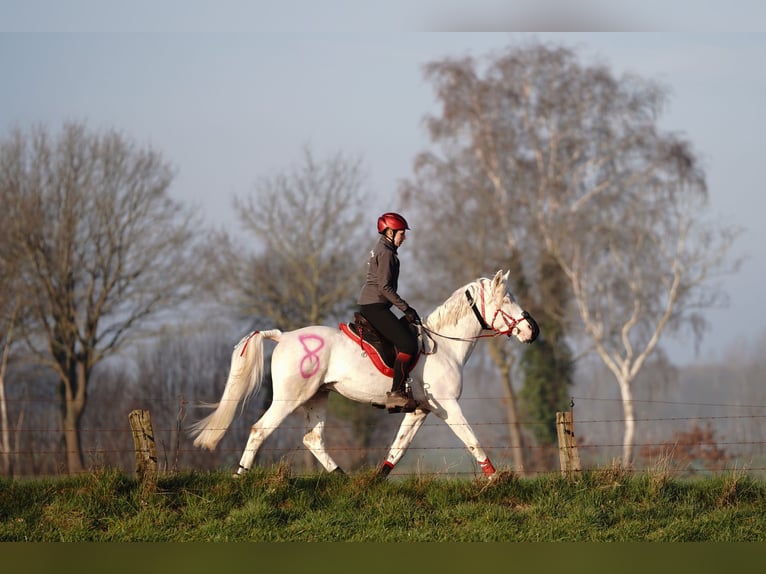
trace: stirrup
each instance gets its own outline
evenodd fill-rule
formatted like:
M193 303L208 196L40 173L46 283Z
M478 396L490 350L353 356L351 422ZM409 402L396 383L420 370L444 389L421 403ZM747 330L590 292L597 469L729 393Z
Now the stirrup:
M385 406L389 413L410 413L415 411L419 404L407 393L403 391L392 391L386 393L386 401Z

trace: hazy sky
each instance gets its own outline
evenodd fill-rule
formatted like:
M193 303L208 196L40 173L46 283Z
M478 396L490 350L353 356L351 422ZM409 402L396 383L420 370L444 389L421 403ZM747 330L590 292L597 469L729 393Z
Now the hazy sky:
M339 151L361 157L368 170L368 187L377 199L370 209L372 222L381 209L397 208L396 181L410 176L413 156L429 145L420 120L434 109L433 92L420 73L423 63L450 56L482 56L533 37L579 48L582 61L602 60L618 75L628 71L664 83L672 91L668 109L660 121L661 128L684 133L705 163L714 214L746 229L733 254L749 257L740 273L724 282L731 301L729 308L708 313L713 326L703 343L703 359L715 358L735 345L750 345L766 331L766 313L760 299L766 267L766 226L761 222L766 204L760 171L766 162L763 140L766 129L766 35L756 30L766 12L757 1L727 2L730 19L721 19L711 2L643 2L649 16L599 1L584 2L588 10L577 12L570 2L518 2L506 10L503 2L480 1L469 11L459 2L391 2L385 11L372 3L349 1L307 2L145 2L0 0L0 138L12 127L42 124L56 130L67 120L85 121L91 129L117 128L138 143L155 146L179 172L171 190L176 198L202 206L210 224L227 225L234 222L230 197L250 192L258 178L286 169L300 159L301 148L308 143L320 158ZM673 343L671 354L680 363L695 361L690 345ZM512 30L517 32L443 32L447 30ZM576 32L529 33L540 28ZM578 32L588 30L617 30L612 33Z

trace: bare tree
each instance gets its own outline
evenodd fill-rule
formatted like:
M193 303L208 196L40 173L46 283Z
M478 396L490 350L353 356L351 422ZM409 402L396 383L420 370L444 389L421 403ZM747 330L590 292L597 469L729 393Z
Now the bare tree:
M325 161L316 161L310 149L304 147L302 162L272 176L259 179L253 194L235 199L235 208L249 241L235 240L228 231L220 232L211 244L216 250L209 255L216 269L214 289L221 300L243 316L264 320L282 329L292 329L346 316L354 304L361 284L363 254L358 251L362 228L364 197L362 186L364 176L360 160L352 160L338 154ZM220 257L221 251L233 254L225 258Z
M703 185L703 180L692 181L687 174L677 172L675 160L663 166L659 161L652 172L654 183L642 182L642 194L622 194L624 202L616 212L606 217L597 210L584 210L577 214L568 213L568 223L548 232L546 240L555 251L572 285L576 307L589 340L598 355L615 377L621 393L625 426L622 460L625 467L632 463L636 429L632 386L640 370L657 347L664 332L689 328L698 342L706 324L703 311L723 302L723 295L715 281L719 275L735 271L739 263L727 261L726 256L738 233L735 229L719 225L706 219L706 196L694 187ZM693 156L686 156L681 162L692 166ZM580 236L577 242L566 240L573 234Z
M557 346L573 339L575 324L569 320L572 309L590 344L610 367L621 387L627 420L623 461L630 461L633 430L630 385L666 327L700 326L698 310L715 303L720 293L706 289L708 280L723 269L725 255L736 232L703 222L706 193L704 175L688 143L678 136L661 133L656 124L666 98L666 91L658 85L629 75L617 79L605 65L581 65L572 49L534 44L511 48L480 63L470 58L432 62L425 69L443 106L440 115L428 118L428 128L441 153L421 153L416 164L417 181L404 193L461 197L459 219L473 213L468 226L444 227L453 248L465 247L465 238L476 231L477 214L497 224L491 233L478 232L503 246L510 261L519 261L518 274L529 294L538 295L537 309L560 326ZM569 289L556 287L564 282Z
M55 138L45 128L35 128L26 133L17 128L0 145L0 201L7 212L6 232L10 248L3 256L18 263L20 308L31 323L20 333L35 358L56 372L60 385L63 434L68 472L79 472L83 467L79 424L86 402L91 370L99 361L159 325L162 314L189 299L193 292L196 265L190 250L195 229L191 214L171 199L167 193L174 174L157 151L139 148L118 132L90 133L82 123L66 124Z

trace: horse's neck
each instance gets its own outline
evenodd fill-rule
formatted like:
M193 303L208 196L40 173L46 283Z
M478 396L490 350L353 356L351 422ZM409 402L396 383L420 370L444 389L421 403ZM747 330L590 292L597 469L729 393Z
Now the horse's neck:
M454 356L467 360L475 346L482 329L470 307L465 305L463 311L457 319L448 320L448 309L437 310L431 315L438 315L441 310L440 321L434 325L429 325L430 321L426 320L426 326L432 329L434 333L444 336L439 339L439 345L450 347Z
M444 323L435 328L440 334L454 338L470 340L474 340L481 333L482 329L473 313L469 309L469 312L460 317L456 322Z

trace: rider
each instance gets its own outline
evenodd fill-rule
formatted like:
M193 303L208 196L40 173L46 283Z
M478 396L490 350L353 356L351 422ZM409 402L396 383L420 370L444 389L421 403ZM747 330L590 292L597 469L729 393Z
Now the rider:
M417 357L418 347L417 338L405 324L397 318L391 310L391 306L396 306L411 324L420 324L420 318L415 310L397 294L400 263L396 252L405 239L406 230L410 229L405 219L399 213L389 212L378 217L377 226L380 237L375 247L370 253L366 278L358 300L360 313L387 339L394 344L396 351L392 389L386 395L386 409L400 408L404 412L413 412L417 405L411 395L405 388L406 379Z

